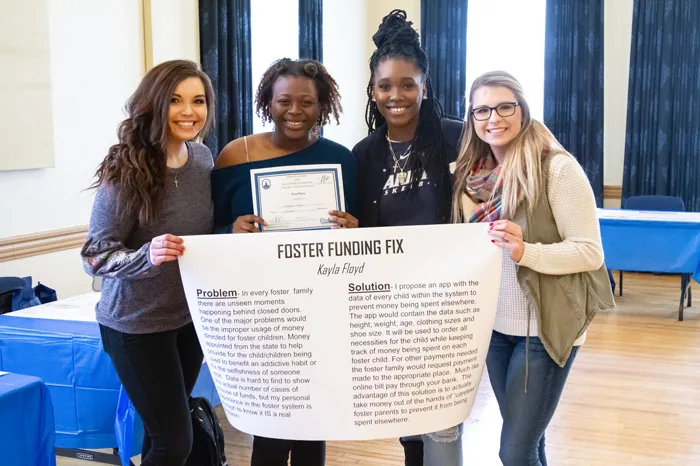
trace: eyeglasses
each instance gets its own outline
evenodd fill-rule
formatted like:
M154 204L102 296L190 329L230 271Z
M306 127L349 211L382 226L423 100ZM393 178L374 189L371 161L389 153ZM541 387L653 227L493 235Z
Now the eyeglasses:
M493 110L496 110L497 114L503 117L508 117L513 115L516 111L516 107L521 105L517 102L504 102L494 107L490 107L484 106L473 109L471 112L475 120L480 121L484 121L490 119Z

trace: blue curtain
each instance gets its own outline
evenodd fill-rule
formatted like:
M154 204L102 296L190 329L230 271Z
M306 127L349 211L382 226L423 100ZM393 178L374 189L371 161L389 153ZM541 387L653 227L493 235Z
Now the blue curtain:
M299 0L299 58L313 59L322 62L323 60L323 0Z
M598 206L602 206L603 196L604 136L604 98L603 50L604 0L547 0L546 13L545 47L544 108L544 122L564 147L576 157L589 178Z
M200 55L202 68L211 79L216 95L216 129L206 138L205 143L216 157L221 149L231 140L253 133L253 100L251 58L251 15L250 0L199 0Z
M652 194L682 197L687 210L700 212L700 4L697 0L634 1L629 81L623 185L623 200L630 196Z
M466 86L467 22L468 0L421 0L421 35L422 45L428 57L430 69L430 74L436 97L441 104L446 115L463 118L466 108L465 100Z

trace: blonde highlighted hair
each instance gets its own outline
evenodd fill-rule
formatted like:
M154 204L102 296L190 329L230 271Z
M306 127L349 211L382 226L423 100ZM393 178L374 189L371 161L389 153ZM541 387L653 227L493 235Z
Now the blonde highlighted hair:
M511 220L519 204L524 201L530 209L537 203L544 178L543 168L543 154L552 155L559 153L568 154L547 127L539 121L533 119L521 85L513 76L504 71L491 71L480 76L473 82L469 95L469 106L466 116L466 126L459 155L456 162L452 216L454 222L459 223L467 220L462 209L462 194L466 192L466 179L475 166L484 158L493 156L490 146L478 137L475 130L472 115L474 94L481 87L503 87L512 91L521 109L522 117L522 124L520 132L508 146L499 179L503 182L502 205L502 217Z

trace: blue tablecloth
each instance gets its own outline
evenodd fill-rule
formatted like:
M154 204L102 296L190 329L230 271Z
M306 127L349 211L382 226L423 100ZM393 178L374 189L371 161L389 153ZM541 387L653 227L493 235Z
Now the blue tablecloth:
M103 353L98 324L94 322L85 322L0 315L0 370L36 376L44 380L53 400L56 435L56 447L93 449L102 448L116 448L136 454L140 453L140 446L142 427L126 398L122 397L121 422L117 422L116 430L120 435L115 435L115 422L120 394L121 385L107 353ZM220 404L209 370L204 366L192 395L207 397L213 405Z
M700 282L700 223L694 222L599 218L606 265L608 269L615 270L671 273L690 273L696 281Z
M0 463L4 466L55 466L56 462L54 446L54 416L52 404L48 389L39 378L23 375L10 373L0 376Z
M99 329L96 323L17 317L0 315L0 370L40 377L49 389L54 407L56 431L56 446L63 448L110 448L117 447L114 431L114 415L121 384L107 354L102 351Z

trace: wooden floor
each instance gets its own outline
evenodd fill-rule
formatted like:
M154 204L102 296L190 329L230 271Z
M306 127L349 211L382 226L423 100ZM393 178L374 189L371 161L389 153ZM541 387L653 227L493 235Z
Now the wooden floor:
M616 297L618 308L598 315L590 328L587 339L575 363L555 417L547 432L547 448L549 464L559 466L636 465L673 466L700 465L700 287L693 282L697 301L692 308L686 308L684 323L677 320L680 278L676 276L641 275L626 273L624 279L624 297ZM483 378L472 416L465 422L464 449L464 464L482 466L499 465L497 453L501 418L488 379ZM403 466L402 450L398 440L360 442L328 442L327 466ZM226 439L226 451L230 466L249 466L251 438L231 428L219 407L218 412L224 424ZM58 465L86 465L84 462L59 459Z

